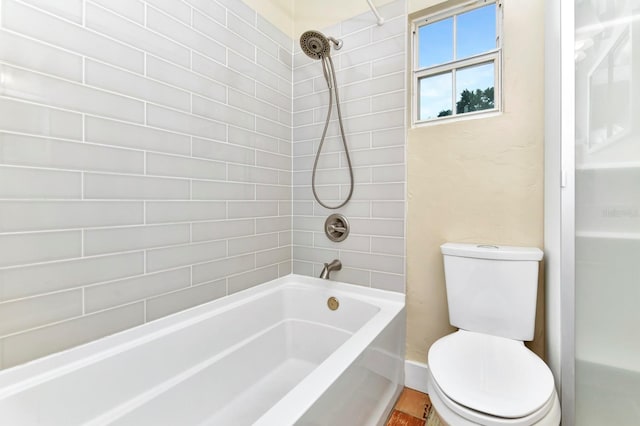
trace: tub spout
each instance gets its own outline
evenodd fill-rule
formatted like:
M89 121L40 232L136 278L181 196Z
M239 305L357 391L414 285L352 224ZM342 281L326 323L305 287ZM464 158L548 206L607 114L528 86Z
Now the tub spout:
M342 266L341 260L335 259L329 263L324 263L324 267L319 277L323 279L330 279L330 273L333 271L337 271L341 270Z

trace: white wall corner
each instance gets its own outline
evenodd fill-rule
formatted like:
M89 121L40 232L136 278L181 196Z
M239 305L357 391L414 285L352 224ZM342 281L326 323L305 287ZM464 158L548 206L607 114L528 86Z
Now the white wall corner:
M427 393L427 388L428 366L427 364L409 360L405 360L405 386L412 389L417 390L424 393Z

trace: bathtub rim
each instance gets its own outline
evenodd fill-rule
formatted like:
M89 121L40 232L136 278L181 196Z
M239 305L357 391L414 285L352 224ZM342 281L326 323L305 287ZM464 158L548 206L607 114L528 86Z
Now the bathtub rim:
M238 306L268 295L287 287L323 290L332 295L350 297L378 306L380 310L361 327L360 331L382 314L391 311L399 312L405 307L405 294L370 288L341 282L326 280L293 274L284 276L229 295L225 296L113 334L0 371L0 400L51 380L148 342L190 326Z

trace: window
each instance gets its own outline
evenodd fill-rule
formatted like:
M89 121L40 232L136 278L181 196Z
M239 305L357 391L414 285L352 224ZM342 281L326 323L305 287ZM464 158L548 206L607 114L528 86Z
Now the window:
M422 17L413 22L413 124L446 119L466 115L473 115L500 110L501 26L501 2L494 0L477 0L442 12Z

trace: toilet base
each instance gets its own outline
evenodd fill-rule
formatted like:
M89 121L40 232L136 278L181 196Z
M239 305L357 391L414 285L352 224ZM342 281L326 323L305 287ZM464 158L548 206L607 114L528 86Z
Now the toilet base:
M509 419L484 415L488 419L481 423L471 421L456 412L449 407L449 404L456 404L450 400L445 402L446 397L435 382L429 371L427 383L427 389L433 408L444 423L451 426L526 426L559 426L561 417L560 403L556 392L554 392L553 399L551 406L546 414L541 418L533 423L523 423L523 419Z

